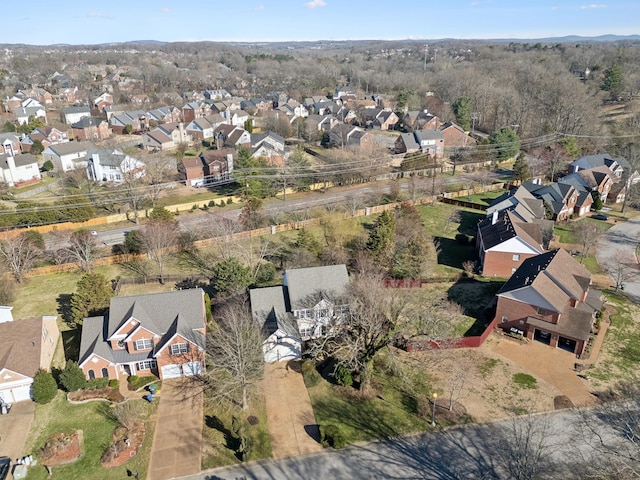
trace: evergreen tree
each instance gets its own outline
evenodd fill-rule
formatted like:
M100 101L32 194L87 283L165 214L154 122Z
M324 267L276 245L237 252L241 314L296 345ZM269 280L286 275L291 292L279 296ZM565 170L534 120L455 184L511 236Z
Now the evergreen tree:
M376 220L369 234L366 247L373 258L385 264L392 255L393 247L393 239L395 231L395 219L391 211L388 210L381 213Z
M110 304L110 300L113 295L113 291L109 281L103 274L92 272L84 275L78 282L76 287L77 291L71 296L71 321L76 324L81 324L84 318L92 316L103 315L107 310Z
M600 193L596 191L591 192L593 200L592 208L593 208L597 211L601 210L603 207L603 203L600 197Z
M76 391L84 387L87 382L83 372L76 362L72 361L67 361L65 367L60 374L59 380L61 385L65 391L70 392Z
M50 402L54 399L57 393L57 385L55 380L51 373L45 370L41 369L35 374L32 386L32 397L35 402L41 404L46 404Z
M230 258L221 261L214 266L212 270L213 276L211 281L217 295L222 296L234 296L242 293L252 284L253 280L250 269L238 260L234 258Z
M610 93L612 98L614 98L621 93L623 86L623 75L621 67L618 65L614 65L605 70L604 75L603 84L601 85L601 89Z
M514 130L509 127L504 127L490 136L489 140L491 144L496 146L496 156L498 160L507 160L517 155L520 149L520 139Z
M523 182L527 181L531 179L531 175L530 168L525 159L525 154L520 154L514 163L512 170L512 177L516 180Z
M470 98L464 96L459 98L452 104L452 108L454 112L456 118L456 122L459 126L465 130L470 130L472 125L471 124L471 115L472 103Z

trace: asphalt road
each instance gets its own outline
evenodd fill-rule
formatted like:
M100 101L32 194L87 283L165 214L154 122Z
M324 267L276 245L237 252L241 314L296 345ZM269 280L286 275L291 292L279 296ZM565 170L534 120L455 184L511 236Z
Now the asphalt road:
M622 268L622 281L625 285L624 294L636 303L640 303L640 271L636 253L640 240L640 217L636 217L625 222L618 223L602 235L599 239L596 248L596 257L600 266L609 273L612 280L612 285L616 285L616 278Z
M320 453L278 460L269 460L210 470L196 475L180 477L181 480L235 480L348 479L359 480L382 479L431 479L435 480L532 478L559 479L586 478L586 470L602 459L591 445L597 438L586 426L594 427L607 444L621 438L611 425L615 424L608 409L583 410L584 420L574 411L565 411L529 416L488 424L464 426L447 430L351 446L341 450L326 450ZM524 475L532 472L534 464L539 470L535 476ZM533 459L539 455L540 459L536 464Z

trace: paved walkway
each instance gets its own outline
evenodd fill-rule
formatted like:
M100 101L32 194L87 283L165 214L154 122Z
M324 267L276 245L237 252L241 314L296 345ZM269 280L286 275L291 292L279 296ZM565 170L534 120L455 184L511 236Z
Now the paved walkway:
M201 452L203 421L203 395L192 393L187 388L183 388L184 384L182 380L167 380L163 382L158 398L160 402L156 414L156 421L148 475L147 480L165 480L181 476L198 473L201 469Z
M557 388L571 400L575 406L587 406L597 404L596 398L590 392L588 382L578 376L574 368L577 360L574 354L558 348L554 348L536 341L523 344L505 338L501 338L491 346L492 351L512 361L535 376L541 378Z
M0 415L0 456L7 456L14 462L19 458L32 452L25 452L24 450L26 441L35 412L35 403L31 401L25 401L14 403L9 413L5 415Z
M612 280L612 285L616 285L615 272L618 268L622 261L627 265L622 280L625 285L624 294L628 296L633 302L640 303L640 275L638 275L638 260L636 254L640 239L640 215L625 222L618 223L602 235L600 237L596 246L596 257L599 264L605 271L613 271Z
M319 433L309 396L301 374L299 362L280 362L266 365L263 383L270 438L272 446L272 457L276 459L321 451L322 447L319 441Z

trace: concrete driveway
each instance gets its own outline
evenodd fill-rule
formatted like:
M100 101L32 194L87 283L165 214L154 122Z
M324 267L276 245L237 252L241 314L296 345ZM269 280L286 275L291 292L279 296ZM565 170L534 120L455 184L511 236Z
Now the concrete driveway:
M276 459L322 451L322 447L319 441L319 433L309 396L302 375L299 362L291 361L266 364L263 383L269 431L272 447L272 457Z
M640 303L640 277L638 267L638 263L636 252L640 239L640 217L636 217L626 222L618 223L601 236L596 247L596 257L599 264L605 271L609 272L612 279L612 286L616 283L615 273L622 261L626 265L624 277L625 288L624 292L633 302Z
M181 379L164 381L158 396L160 402L158 408L149 468L147 479L152 480L164 480L196 473L201 470L201 452L203 421L203 394L191 389Z
M0 456L7 456L14 462L18 458L33 452L24 452L25 444L35 412L35 403L31 401L24 401L14 404L9 414L4 415L0 415Z

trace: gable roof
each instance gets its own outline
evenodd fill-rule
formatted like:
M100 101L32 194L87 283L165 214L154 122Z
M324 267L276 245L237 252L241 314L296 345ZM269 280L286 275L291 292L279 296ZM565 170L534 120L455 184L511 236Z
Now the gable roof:
M545 214L544 204L542 200L536 197L528 190L524 186L520 186L516 189L512 189L492 201L487 208L487 215L491 215L495 211L501 211L506 209L515 210L522 219L529 222L532 218L539 219L544 218Z
M0 323L0 337L2 340L0 343L0 370L5 368L29 377L33 377L37 372L40 367L42 344L42 333L44 317L35 317L9 322Z
M624 157L615 157L606 153L584 156L570 163L573 166L582 169L588 169L604 165L611 167L616 163L625 170L629 168L629 165L627 161Z
M299 332L296 324L289 313L287 288L283 286L270 287L251 289L249 291L252 314L255 321L258 322L264 336L267 337L275 333L280 330L295 338L300 338Z
M86 152L94 146L91 142L66 142L61 144L51 145L45 149L50 151L58 156L61 156L76 153Z
M307 302L311 296L318 295L341 296L346 294L347 288L349 281L346 265L342 264L338 265L334 265L285 270L285 284L288 289L289 298L291 309L296 310L303 308L309 307Z
M11 155L5 154L0 156L0 168L5 169L9 168L7 160L11 156L14 160L15 166L18 167L29 165L37 164L37 160L35 156L29 154Z
M518 238L539 253L543 253L542 240L542 230L539 224L520 222L511 211L507 210L499 213L495 223L491 217L484 220L479 224L479 230L485 250L488 250L513 238Z

